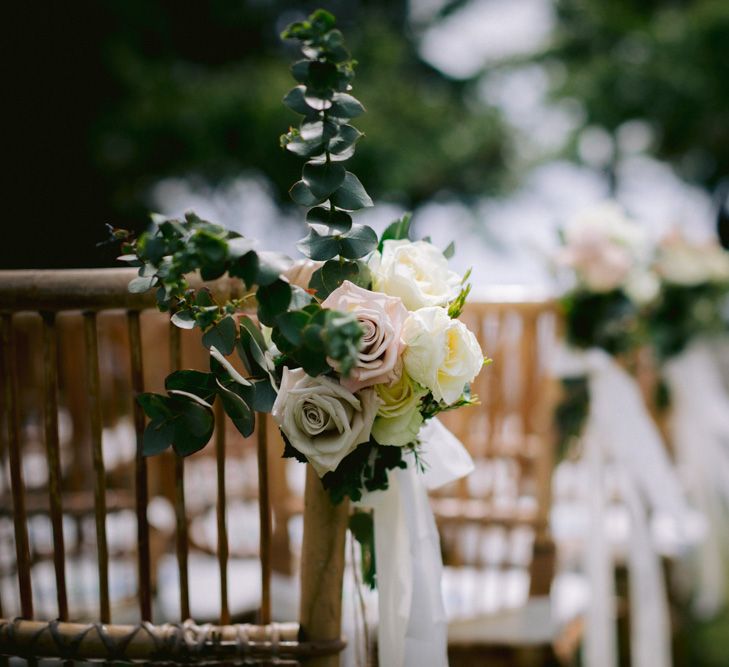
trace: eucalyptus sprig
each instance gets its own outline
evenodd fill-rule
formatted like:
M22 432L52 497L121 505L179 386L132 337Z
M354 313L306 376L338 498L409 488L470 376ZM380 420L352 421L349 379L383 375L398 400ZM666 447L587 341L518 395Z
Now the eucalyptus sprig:
M167 395L143 394L138 399L150 420L144 435L144 454L154 455L171 446L181 455L193 454L208 443L214 427L212 404L219 399L236 428L247 438L253 431L256 412L270 412L278 380L277 370L258 327L248 315L256 304L258 322L276 328L275 341L285 356L280 363L301 366L312 375L329 371L328 359L336 359L345 374L354 364L362 331L354 316L321 308L306 291L289 283L281 274L292 264L290 259L278 253L255 250L252 240L188 213L183 220L157 219L153 230L144 233L137 239L125 237L123 261L139 268L139 275L128 285L131 292L141 292L155 288L159 310L172 313L172 323L183 329L200 328L203 332L202 343L210 352L210 372L183 370L172 373L166 380ZM213 281L225 275L240 280L244 288L241 295L218 301L208 287L192 288L188 280L189 274L198 274L203 281ZM236 350L249 375L244 378L227 358Z
M292 65L292 73L298 84L284 98L284 104L303 117L298 127L293 127L281 137L281 145L294 154L306 159L300 180L291 187L290 196L298 204L309 208L306 218L310 233L298 243L299 250L310 259L324 261L324 265L315 273L310 284L320 298L324 298L345 279L364 287L369 287L371 276L366 264L360 260L376 248L378 243L377 235L369 226L353 223L351 212L373 205L372 200L355 174L345 169L344 163L354 155L356 143L363 134L349 122L366 111L363 106L350 92L356 63L345 48L342 33L334 27L335 17L323 10L318 10L305 21L294 23L282 33L282 38L300 40L304 58Z

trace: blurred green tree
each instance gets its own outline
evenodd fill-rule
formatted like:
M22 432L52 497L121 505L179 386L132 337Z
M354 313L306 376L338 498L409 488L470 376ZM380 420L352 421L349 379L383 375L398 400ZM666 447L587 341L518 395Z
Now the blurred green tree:
M566 76L554 92L556 96L578 99L586 108L585 125L597 125L613 132L629 120L645 120L653 129L655 154L672 162L683 177L711 189L729 174L729 3L723 0L555 0L557 24L553 47L541 55L539 59L555 59L566 66Z
M34 39L21 43L25 94L20 95L19 122L24 129L18 166L31 186L29 193L15 196L31 200L35 218L64 232L47 235L24 229L33 243L19 244L2 260L3 267L80 266L112 262L112 249L100 252L93 244L103 238L103 223L138 228L146 224L150 186L168 176L198 176L213 183L256 169L272 182L274 195L282 205L288 202L287 190L299 169L298 160L279 148L278 137L296 117L280 103L291 81L285 64L292 55L278 37L283 26L320 5L334 12L349 36L352 53L360 62L356 79L358 95L369 110L360 128L367 134L352 166L373 196L413 205L444 190L465 196L496 190L503 181L503 134L498 113L476 102L472 85L452 82L420 60L407 24L407 0L331 1L299 3L280 0L213 0L203 3L181 3L170 0L102 0L72 6L43 1L28 11Z

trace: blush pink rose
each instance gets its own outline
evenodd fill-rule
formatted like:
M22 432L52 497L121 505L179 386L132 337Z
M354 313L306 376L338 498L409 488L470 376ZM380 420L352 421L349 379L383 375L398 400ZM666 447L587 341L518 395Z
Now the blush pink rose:
M377 384L394 380L397 376L398 360L404 348L401 338L401 330L408 313L400 298L370 291L357 286L349 281L344 281L341 286L332 292L322 304L322 307L354 314L364 331L357 362L348 377L341 380L341 384L352 392Z

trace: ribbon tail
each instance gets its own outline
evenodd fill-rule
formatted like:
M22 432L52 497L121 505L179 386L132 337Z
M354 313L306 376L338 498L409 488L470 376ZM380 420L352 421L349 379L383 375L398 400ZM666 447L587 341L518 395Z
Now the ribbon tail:
M588 431L585 437L585 455L591 487L589 499L590 522L588 540L584 554L584 569L591 587L586 617L586 628L584 641L585 653L585 666L590 667L617 667L617 633L615 623L615 599L613 565L605 532L605 513L606 501L604 483L604 457L599 441L590 436Z
M631 521L631 537L628 549L628 568L630 587L631 627L631 666L636 667L671 667L670 617L661 561L652 544L650 529L643 503L631 479L623 473L620 477L622 496L630 513Z

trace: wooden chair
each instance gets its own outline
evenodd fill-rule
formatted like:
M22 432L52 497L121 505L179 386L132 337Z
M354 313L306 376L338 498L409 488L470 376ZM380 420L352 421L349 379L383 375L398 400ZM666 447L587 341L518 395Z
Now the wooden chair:
M555 550L549 531L551 475L554 464L552 417L557 388L549 373L559 322L556 303L522 294L494 293L468 304L461 318L477 336L486 355L495 360L479 377L473 387L482 404L443 415L443 422L465 445L476 462L474 474L435 494L432 500L440 530L445 563L444 592L449 621L449 650L453 665L481 664L487 655L490 665L550 664L558 653L565 653L563 629L556 627L550 595L555 569Z
M140 451L146 418L133 397L147 388L157 391L164 373L180 367L187 350L198 350L198 343L157 315L152 294L130 295L126 288L134 270L0 271L1 378L0 419L0 582L14 582L0 587L0 655L71 660L140 661L151 662L228 661L264 663L287 661L334 667L344 644L341 634L341 592L348 505L332 506L315 473L307 469L301 561L299 622L271 622L271 575L276 534L272 526L272 514L296 511L279 502L281 478L272 464L281 454L270 444L274 434L264 415L258 415L257 429L250 443L234 442L221 410L217 409L214 443L198 456L214 459L217 535L215 549L220 587L219 615L215 622L201 624L190 615L190 498L197 492L186 484L185 469L195 462L172 455L146 460ZM260 606L256 623L232 623L228 594L230 550L227 523L226 465L230 452L243 445L256 451L255 483L259 517ZM178 566L179 618L161 621L154 605L158 541L163 550L172 537ZM106 432L125 411L133 417L133 457L107 470L103 445ZM92 610L75 605L68 574L77 574L81 556L93 562L95 584L97 604ZM134 562L135 619L120 604L114 562L122 556ZM37 607L38 563L52 563L55 598L53 613ZM114 551L112 516L132 512L134 531L121 554ZM169 536L155 526L152 495L168 496L173 514ZM45 478L27 485L29 449L40 446L47 462ZM40 549L31 524L35 516L43 517L50 528L51 548ZM229 293L236 285L223 279L211 285L215 294ZM95 535L92 541L87 534L90 521ZM93 554L81 553L92 543Z

